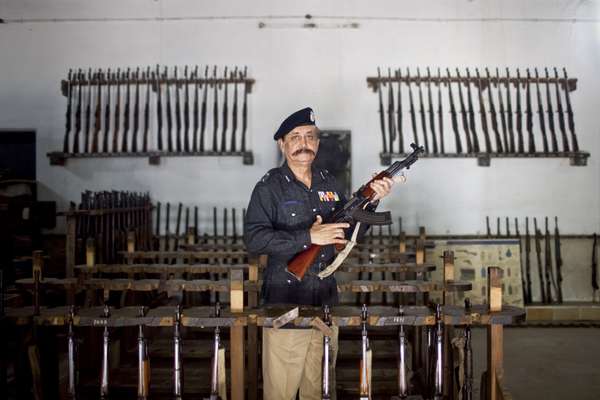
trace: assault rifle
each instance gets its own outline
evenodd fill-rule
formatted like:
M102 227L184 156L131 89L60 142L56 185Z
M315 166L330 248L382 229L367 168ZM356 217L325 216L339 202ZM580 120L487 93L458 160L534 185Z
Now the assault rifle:
M363 209L370 204L375 193L370 186L371 182L381 179L385 177L392 178L397 175L404 169L409 169L417 160L419 155L425 151L424 147L419 147L414 144L410 144L414 151L404 159L393 163L389 168L379 173L352 195L351 199L341 208L325 221L325 223L345 223L361 222L373 225L385 225L391 223L391 216L389 212L382 213L368 212ZM322 245L312 244L309 248L297 254L288 264L287 271L300 281L317 256Z

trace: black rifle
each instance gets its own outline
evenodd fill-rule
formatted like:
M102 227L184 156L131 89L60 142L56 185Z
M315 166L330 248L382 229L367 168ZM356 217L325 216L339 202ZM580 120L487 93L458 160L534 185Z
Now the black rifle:
M237 243L238 234L237 233L236 211L236 209L234 208L232 208L231 213L232 211L232 217L231 215L232 223L232 243Z
M398 133L397 131L399 142L399 153L404 153L403 129L402 127L403 123L402 96L402 90L401 85L402 81L401 76L401 70L399 69L394 73L398 81L397 98L397 127Z
M394 104L393 85L391 75L391 69L388 69L388 75L389 79L388 84L388 122L389 144L389 148L391 153L393 153L394 143L396 136L395 120L394 115L395 108Z
M176 151L181 153L182 147L182 142L181 137L182 133L181 130L182 128L181 111L180 94L179 96L180 83L178 77L178 70L176 66L174 69L175 101L175 113L176 133L175 131Z
M560 233L559 231L557 218L555 215L555 232L554 239L556 270L556 284L557 300L559 303L563 303L562 286L562 280L563 282L562 273L562 264L563 264L561 248L560 237Z
M242 111L242 126L241 147L241 151L244 152L246 151L246 135L248 119L247 97L248 93L248 82L244 82L244 97ZM247 68L245 66L243 75L244 81L247 77Z
M443 113L442 98L441 89L442 83L441 79L440 68L438 68L438 94L437 98L438 104L438 114L439 136L440 150L441 154L445 154L445 149L443 137L443 121L444 117Z
M565 124L564 113L560 94L559 85L559 80L558 73L556 68L554 68L555 82L555 89L557 105L557 109L559 128L561 132L561 136L563 145L563 152L569 152L570 150L569 142L567 137Z
M534 220L535 242L536 252L538 267L539 282L540 286L541 298L542 303L547 303L547 295L545 289L545 284L543 271L541 257L541 232L542 231L538 230L536 217Z
M96 100L94 116L94 128L91 147L91 153L98 153L98 148L99 134L101 129L102 109L102 101L101 92L102 84L101 86L102 76L102 71L98 69L98 73L96 75Z
M108 326L107 322L110 315L109 307L105 303L103 313L103 317L106 321L103 332L103 343L102 358L101 375L100 392L100 396L101 400L105 400L108 399L109 393L109 372L110 368L109 363L109 353L110 339Z
M449 69L447 67L447 78L448 94L450 106L451 123L455 138L456 153L461 154L462 152L462 144L460 138L458 124L457 112L454 103L451 85L451 77Z
M135 74L135 99L133 115L133 128L131 144L131 151L135 153L137 152L137 147L139 127L140 116L140 112L139 85L139 67L138 67Z
M166 66L163 74L163 78L165 82L165 86L166 106L167 131L167 148L168 152L173 152L173 140L172 136L173 120L172 111L171 98L169 86L170 86L168 76L168 71Z
M383 102L383 81L381 77L381 72L378 66L378 79L379 85L378 89L379 107L379 114L380 126L382 135L383 153L387 153L388 151L386 139L385 124L385 114Z
M429 123L432 139L433 153L436 154L438 153L438 146L436 134L435 123L435 112L433 108L433 103L431 89L431 78L430 69L431 68L427 67L427 89L429 113Z
M194 78L194 94L193 117L193 131L192 152L198 152L199 128L199 83L198 66L196 66L193 76Z
M456 70L457 76L459 96L459 100L461 108L460 112L462 120L462 126L465 133L466 141L467 153L472 153L473 151L469 129L468 122L467 111L464 100L463 96L462 87L462 80L458 67Z
M545 126L545 120L543 107L541 93L539 87L539 76L537 68L533 71L535 72L536 84L536 94L538 109L538 113L540 128L542 134L543 144L543 151L547 154L549 151L547 136Z
M128 136L130 128L130 118L131 114L130 109L130 70L128 67L126 74L126 96L124 110L123 132L121 150L123 152L128 152Z
M408 342L405 334L404 325L400 325L399 330L399 343L398 366L398 394L401 399L406 398L408 394L407 360ZM400 307L399 317L404 318L404 310Z
M160 74L160 69L157 64L156 71L156 75L153 71L152 77L155 82L156 86L157 107L156 111L157 119L157 147L159 151L163 151L163 141L162 132L163 122L162 99L161 87Z
M503 98L501 90L499 71L496 67L496 79L497 83L496 85L497 89L497 93L499 101L499 113L502 130L502 135L504 144L503 146L503 150L508 153L510 150L507 127L505 111Z
M190 123L189 114L190 110L189 99L189 91L188 70L188 66L185 66L184 73L184 83L185 87L184 94L185 97L184 102L184 117L183 146L184 152L190 152L189 137L189 131Z
M165 250L169 252L171 248L170 243L171 239L170 230L170 203L167 203L166 208L166 214L165 235Z
M181 323L181 306L177 304L174 322L174 373L173 377L174 381L173 394L175 400L181 400L183 393L183 375L182 352Z
M331 400L330 391L330 348L331 336L324 334L323 337L323 350L322 373L322 393L321 400ZM330 310L328 305L324 305L323 309L324 313L323 321L327 326L331 327L331 319Z
M531 249L529 228L528 217L525 219L526 225L525 248L525 276L526 286L524 286L524 300L525 304L530 304L532 301L531 276L530 253Z
M520 89L521 83L520 72L517 68L516 92L516 127L518 143L518 150L517 148L518 153L525 153L524 146L524 141L522 127L522 121L523 115L522 117L521 96Z
M344 222L353 223L357 221L361 221L373 225L386 225L391 223L391 217L389 213L379 213L365 212L364 207L369 204L374 193L370 185L371 181L375 179L381 179L384 177L392 178L400 173L403 169L411 167L418 159L419 155L423 153L424 149L413 144L410 144L414 151L401 161L396 161L387 169L378 173L372 180L366 183L357 190L341 209L340 208L328 218L327 223L340 222ZM287 271L294 275L300 281L307 270L317 257L322 246L313 243L309 248L298 253L289 261Z
M228 126L228 93L227 72L227 66L224 70L223 81L224 88L223 105L223 109L222 113L223 119L223 123L221 141L221 151L222 153L226 152L226 137Z
M79 376L77 367L78 355L77 341L74 330L75 306L71 305L70 308L68 322L68 332L67 336L68 346L67 352L68 358L68 398L71 400L76 400L78 397L78 390Z
M491 232L489 216L486 216L486 236L487 238L491 238Z
M531 93L530 86L531 78L529 68L526 71L527 76L526 87L526 112L525 110L526 118L526 127L528 134L528 153L535 153L536 151L535 142L533 134L533 115L531 99Z
M218 107L218 95L217 72L217 68L215 65L213 72L213 82L214 86L213 97L213 135L212 148L214 153L218 152L218 141L217 137L218 133L218 120L219 116Z
M505 218L506 228L506 236L509 237L511 236L509 222L509 218L507 217Z
M507 102L507 106L506 115L508 132L509 136L510 150L511 154L516 152L515 138L513 127L513 115L511 99L510 86L510 77L509 70L510 69L506 68L506 80L505 85Z
M419 68L417 68L417 79L416 83L418 87L419 105L419 111L421 124L423 135L424 144L425 152L428 153L430 152L429 142L428 141L426 121L424 104L423 101L420 72Z
M476 72L478 92L479 105L480 111L480 115L482 130L484 134L485 146L486 153L492 153L491 145L491 141L488 128L487 121L487 113L486 111L482 93L483 88L482 87L482 83L478 68L476 68Z
M593 236L591 268L592 269L591 274L591 282L593 290L593 298L595 302L595 296L596 292L600 287L598 283L598 274L597 267L598 263L597 256L597 234L594 232Z
M144 130L142 148L143 153L148 151L148 142L150 131L150 89L151 91L150 84L150 67L148 67L146 73L141 75L146 84L144 112Z
M144 400L148 398L150 385L150 364L147 341L144 335L144 324L140 323L138 326L138 379L137 400ZM138 317L144 318L146 313L146 308L141 305Z
M490 69L486 68L486 74L488 85L488 96L490 112L492 129L495 136L496 152L503 153L503 149L502 140L498 127L498 123L497 116L492 94L492 80L490 76L489 70Z
M468 69L466 69L466 78L465 83L467 87L468 114L469 118L469 128L472 135L473 151L478 154L480 151L475 121L475 115L471 92L471 84L470 73Z
M368 364L368 352L370 349L367 331L368 312L366 304L363 303L361 311L361 351L360 374L359 396L360 400L368 400L370 397L371 389L369 386L369 382L368 375L369 377Z
M73 142L72 152L75 154L79 153L80 147L79 142L79 138L81 133L82 123L82 73L81 68L77 74L77 81L78 91L77 106L75 112L75 130Z
M546 293L548 302L551 303L553 302L552 289L553 285L556 291L557 286L555 281L553 272L552 268L551 249L550 238L550 234L548 226L548 219L549 218L545 217L545 228L544 241L545 245L544 254L544 261L546 285Z
M155 237L155 244L154 248L157 250L160 250L160 227L161 207L161 202L158 202L156 208L156 216Z
M551 136L552 151L556 153L559 152L558 145L557 137L554 122L554 114L551 97L550 90L549 75L548 70L549 69L545 68L546 88L547 111L548 119L548 124Z
M565 92L566 105L567 109L567 118L569 129L571 136L571 146L574 152L579 152L578 140L575 133L574 116L571 104L570 97L570 91L566 69L567 68L563 68L564 84L563 88Z
M219 393L219 352L221 348L220 328L217 324L214 331L213 350L213 356L211 362L211 370L210 393L210 400L220 400ZM221 313L220 312L220 303L217 302L215 306L215 318L219 318Z
M92 74L91 67L88 71L87 88L87 101L85 113L84 146L84 153L90 153L90 145L91 121L91 114L92 92Z
M410 109L411 125L413 132L414 143L419 146L417 130L416 116L414 104L411 84L410 73L407 67L407 73L406 80L408 88L409 96Z
M104 118L104 130L103 145L102 152L106 153L109 152L109 141L110 127L111 105L111 82L112 76L110 67L107 72L105 81L106 85L106 100Z
M194 209L194 233L195 243L197 243L198 239L199 230L198 229L198 221L199 223L198 216L198 206L195 206Z
M232 79L234 79L234 88L232 112L232 128L230 146L230 152L236 152L236 135L238 120L238 85L236 80L238 79L238 71L236 67L232 75Z
M66 113L65 134L63 146L63 153L69 153L69 147L71 128L72 101L72 96L73 92L72 87L72 70L70 69L68 73L67 84L67 109Z
M471 328L467 325L464 331L465 336L464 347L464 381L461 389L462 395L462 400L472 400L473 372L473 356L472 347ZM466 298L465 301L465 313L470 315L471 311L471 304L470 299Z
M205 145L204 135L206 126L207 104L207 94L209 86L207 82L208 78L208 65L205 69L204 80L204 87L202 104L201 109L201 125L199 149L200 152L203 152L205 148L204 143Z
M121 106L121 95L120 91L121 81L121 73L120 69L117 69L117 72L114 77L116 87L117 87L115 104L114 117L114 130L112 140L112 152L115 153L119 151L118 144L118 139L120 127L120 118L121 114L120 110Z
M180 230L181 224L182 204L183 203L179 203L178 206L177 218L176 223L175 238L174 251L178 251L179 249L179 241L181 233Z

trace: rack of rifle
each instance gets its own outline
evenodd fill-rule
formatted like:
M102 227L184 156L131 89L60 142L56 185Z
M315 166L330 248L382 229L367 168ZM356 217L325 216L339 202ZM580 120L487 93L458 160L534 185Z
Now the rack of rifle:
M171 68L158 66L154 67L110 70L70 70L67 79L61 82L62 93L67 99L63 151L47 153L52 165L64 165L68 158L115 157L148 157L150 164L159 164L162 156L241 156L245 165L253 164L253 153L247 148L248 98L255 80L248 77L247 68L225 68L220 72L216 65L212 69L207 66L202 70L198 67Z
M379 120L383 146L380 154L382 165L390 165L392 157L405 157L405 143L423 144L426 151L423 157L459 158L464 157L476 157L480 166L490 166L490 158L523 157L548 158L569 158L573 166L587 165L588 152L580 150L575 129L574 114L571 101L571 92L577 88L577 78L569 78L564 67L561 76L555 67L551 76L548 68L543 68L543 74L536 69L516 70L513 76L507 67L505 71L475 68L474 73L467 67L463 74L459 68L433 71L428 67L424 73L419 69L387 69L387 75L378 68L378 77L367 77L367 83L379 96ZM450 128L453 134L449 137Z
M67 225L72 231L69 236L69 245L73 246L76 261L82 262L93 253L96 262L108 264L119 262L123 259L118 253L127 248L129 242L135 242L139 249L150 249L152 245L152 206L149 193L137 193L122 191L108 191L96 192L86 191L81 194L80 204L76 204L72 202L68 211L59 213L72 223Z
M42 307L39 294L35 295L33 307L8 308L7 319L17 326L44 329L44 333L29 343L30 348L40 349L45 358L48 354L48 341L41 340L57 329L67 329L68 368L67 391L73 399L99 391L102 398L123 394L123 379L131 379L128 390L137 389L139 399L149 398L150 393L166 395L168 390L179 399L185 387L198 386L197 381L207 382L210 374L210 395L222 395L227 388L224 368L220 366L225 356L221 342L221 329L230 329L231 389L233 399L244 399L244 331L248 330L248 351L257 347L256 338L251 339L250 331L259 327L279 327L288 324L298 327L314 327L331 336L331 324L346 329L360 328L362 348L360 363L352 378L357 392L367 398L378 389L372 380L373 367L377 365L377 341L368 339L370 331L380 328L397 331L396 351L398 355L396 390L399 398L419 394L421 398L450 399L471 398L473 379L471 326L486 326L488 331L488 355L487 370L482 378L483 398L497 398L506 395L502 380L502 326L523 321L524 310L502 304L502 271L496 267L488 267L488 305L472 305L466 300L464 308L444 299L445 304L429 307L422 305L401 305L397 307L353 307L341 306L323 311L306 306L295 310L284 307L257 308L249 303L247 309L234 297L242 287L237 282L243 275L231 276L231 307L222 309L218 303L213 307L158 306L149 308L136 306L109 307L107 303L91 307ZM208 329L214 331L210 371L204 379L197 372L185 374L186 362L180 357L186 345L181 336ZM147 335L157 333L156 329L172 332L172 369L163 363L155 363L157 370L151 375L152 354ZM120 366L130 373L118 379L116 371L119 366L118 343L125 345L135 340L137 357L136 374L132 374L132 367ZM84 359L89 371L98 371L95 384L90 385L89 377L85 391L79 379L80 364ZM42 289L41 257L38 253L34 258L36 293ZM446 285L454 278L452 262L445 264L444 276ZM77 357L84 345L94 357ZM40 388L42 383L34 373L34 386ZM39 362L35 356L30 356L30 363ZM336 388L324 387L324 394ZM101 341L93 331L102 332ZM151 377L161 379L152 385ZM384 357L390 350L380 349ZM97 367L88 364L95 360ZM137 340L132 334L137 331ZM253 353L248 362L257 354Z

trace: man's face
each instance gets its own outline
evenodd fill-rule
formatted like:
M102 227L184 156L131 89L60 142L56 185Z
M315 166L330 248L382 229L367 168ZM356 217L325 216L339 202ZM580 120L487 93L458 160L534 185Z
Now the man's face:
M319 133L317 127L310 125L300 126L295 128L278 141L279 146L287 161L295 163L305 163L310 164L316 156L319 145Z

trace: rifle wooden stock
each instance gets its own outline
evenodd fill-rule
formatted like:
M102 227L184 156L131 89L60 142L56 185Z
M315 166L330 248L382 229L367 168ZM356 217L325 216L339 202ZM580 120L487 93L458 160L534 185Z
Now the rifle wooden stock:
M387 146L385 128L385 113L383 103L383 96L382 94L383 88L380 83L378 90L379 104L379 114L380 126L382 134L383 153L387 153ZM378 66L378 72L379 82L382 82L381 77L381 72Z
M524 143L522 127L522 117L523 119L522 112L521 102L520 81L520 72L517 68L516 99L516 126L518 145L518 150L517 148L518 153L524 153Z
M407 83L409 95L409 99L410 109L409 109L411 120L411 127L412 125L414 143L418 146L419 144L417 132L416 114L414 104L412 90L410 83L410 73L408 67L407 70Z
M402 120L402 98L401 91L402 93L401 86L401 71L402 70L398 69L395 74L398 79L397 103L397 122L396 124L398 132L399 146L399 152L404 154L404 143L403 139Z
M244 82L244 95L242 111L242 126L241 147L241 151L245 153L246 147L246 135L248 115L247 102L248 88L248 84ZM243 78L245 79L247 76L247 67L244 68Z
M426 123L425 110L423 101L423 97L421 85L420 71L417 67L417 82L418 89L419 107L419 111L422 130L423 134L424 144L425 149L429 154L429 143L427 135L427 127Z
M471 94L471 90L470 73L468 69L466 69L466 74L467 98L468 106L469 128L471 135L472 133L472 137L473 151L478 154L480 151L479 143L477 133L475 121L475 113Z
M555 90L557 105L557 111L559 127L561 134L563 149L564 152L570 152L570 147L566 132L564 113L560 94L559 90L559 86L558 73L556 68L554 68L555 84Z
M428 106L429 124L431 132L432 137L433 153L436 154L438 153L438 146L436 134L435 121L435 112L434 110L431 89L431 78L430 69L431 68L427 67L427 86Z
M467 154L473 151L469 129L467 117L467 113L463 96L461 79L459 70L457 67L456 71L458 83L459 100L461 108L460 110L461 116L462 126L465 133ZM449 88L451 84L449 80ZM449 71L447 76L450 76Z

